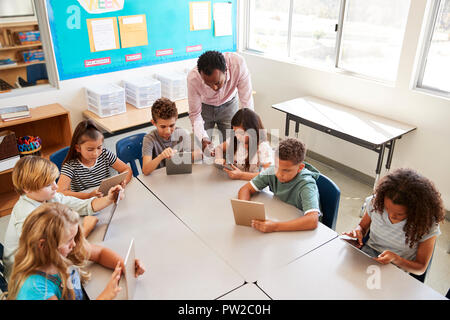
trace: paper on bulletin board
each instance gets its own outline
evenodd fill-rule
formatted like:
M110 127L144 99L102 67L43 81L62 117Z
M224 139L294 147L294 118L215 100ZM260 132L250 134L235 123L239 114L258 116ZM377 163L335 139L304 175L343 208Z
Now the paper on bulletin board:
M140 46L148 45L148 40L146 19L146 15L136 15L132 16L123 16L119 17L119 24L121 43L121 47L124 48Z
M117 26L116 17L109 18L87 19L88 32L89 36L90 48L91 52L104 51L106 50L119 49L119 38Z
M189 2L190 8L190 31L204 30L211 29L211 2L207 1L203 1L199 2Z
M221 2L217 3L214 3L213 8L213 12L214 26L215 36L227 36L232 35L232 3L226 2Z

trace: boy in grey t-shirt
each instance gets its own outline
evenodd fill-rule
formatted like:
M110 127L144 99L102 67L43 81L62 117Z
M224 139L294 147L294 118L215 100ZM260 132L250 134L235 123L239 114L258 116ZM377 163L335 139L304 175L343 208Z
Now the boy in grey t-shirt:
M261 221L257 220L252 220L252 227L262 232L285 231L314 230L317 227L320 214L319 201L319 194L316 182L320 174L314 167L309 165L305 168L304 160L306 152L306 148L304 144L296 139L291 138L281 141L278 150L277 155L275 159L276 167L270 167L262 172L239 190L238 198L242 200L250 200L252 194L256 193L268 186L273 193L281 200L295 206L299 209L303 211L303 216L289 221L279 222L268 220Z
M142 170L144 175L148 175L154 170L165 166L165 159L170 158L177 152L181 152L184 150L190 150L190 136L186 130L175 126L178 116L178 112L175 103L166 98L160 98L153 103L152 110L152 123L156 128L146 135L144 135L142 149L143 163Z

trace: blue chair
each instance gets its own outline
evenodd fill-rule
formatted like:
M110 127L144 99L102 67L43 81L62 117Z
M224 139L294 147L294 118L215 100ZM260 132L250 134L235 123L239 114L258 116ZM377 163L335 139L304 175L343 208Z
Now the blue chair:
M323 216L321 222L333 230L335 230L340 200L340 195L341 193L339 187L330 179L321 173L316 182L318 187L319 192L321 209Z
M39 63L41 64L37 64L31 65L26 67L27 77L27 82L32 83L30 84L36 85L36 81L39 80L48 80L48 76L45 63Z
M116 153L119 159L126 163L129 163L132 169L134 178L139 175L137 167L134 160L138 159L142 170L142 143L145 133L140 133L126 137L116 142Z
M59 171L61 171L61 169L62 163L67 155L68 151L69 151L69 147L65 147L57 151L50 155L50 161L51 161L57 165Z

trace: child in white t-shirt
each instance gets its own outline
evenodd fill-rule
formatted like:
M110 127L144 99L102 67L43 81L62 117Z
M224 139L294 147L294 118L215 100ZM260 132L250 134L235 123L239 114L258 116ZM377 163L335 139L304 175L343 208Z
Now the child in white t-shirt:
M274 164L274 153L267 139L266 132L262 124L260 117L252 110L248 108L242 108L236 112L231 121L232 130L233 135L226 137L226 141L220 145L215 150L216 163L230 163L233 170L224 169L231 179L240 180L250 180L257 176L261 170L269 167ZM226 160L222 159L225 152L226 154Z
M444 220L445 214L441 197L431 181L411 169L398 169L383 178L378 184L375 191L375 195L367 200L366 211L358 226L353 230L344 234L357 238L357 247L371 255L377 256L376 260L383 264L393 263L408 272L418 275L423 274L427 268L433 252L436 239L441 233L438 224ZM363 238L370 229L369 239L363 245Z

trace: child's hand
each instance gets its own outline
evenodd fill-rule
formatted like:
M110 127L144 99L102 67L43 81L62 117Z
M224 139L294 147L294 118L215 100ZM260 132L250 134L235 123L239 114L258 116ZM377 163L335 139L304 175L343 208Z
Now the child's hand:
M118 262L109 282L103 292L99 295L98 300L110 300L114 299L121 290L123 288L119 287L119 283L121 275L121 271L122 269L120 265L120 262Z
M176 152L177 151L169 147L165 149L160 155L163 159L171 158Z
M242 175L242 171L238 168L232 164L229 165L234 169L232 170L230 170L226 168L222 169L227 173L230 178L234 180L238 180L241 179Z
M256 229L262 232L266 233L270 232L274 232L276 228L276 222L269 220L252 220L252 222L251 226Z
M344 232L341 234L347 235L351 237L357 238L357 240L356 241L350 240L348 240L351 244L358 248L361 248L363 245L363 236L362 231L358 228L355 229L349 232Z
M392 262L396 263L395 262L399 256L396 254L388 250L384 250L377 258L374 258L376 261L382 264L388 264Z
M108 191L108 195L107 196L109 201L114 202L116 201L118 196L120 197L119 200L121 200L124 198L124 194L123 190L124 190L121 185L117 185L113 187ZM123 192L120 192L121 191Z
M103 197L103 193L102 193L97 189L99 188L95 189L89 193L89 198L94 197L100 198Z
M143 265L140 261L139 259L135 259L135 276L136 278L140 275L144 274L145 270L145 269Z

